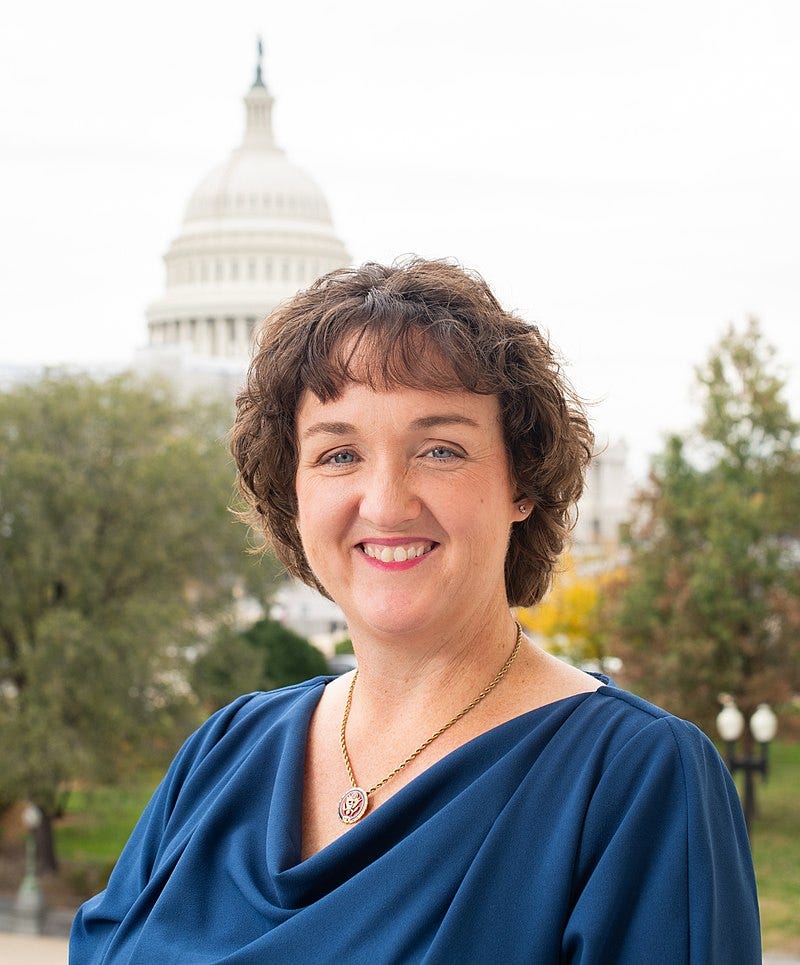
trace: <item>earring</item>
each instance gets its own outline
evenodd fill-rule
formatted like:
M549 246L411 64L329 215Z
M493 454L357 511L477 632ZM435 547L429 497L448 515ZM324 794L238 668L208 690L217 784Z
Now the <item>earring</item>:
M519 504L519 512L523 514L527 513L528 509L527 505L524 502Z

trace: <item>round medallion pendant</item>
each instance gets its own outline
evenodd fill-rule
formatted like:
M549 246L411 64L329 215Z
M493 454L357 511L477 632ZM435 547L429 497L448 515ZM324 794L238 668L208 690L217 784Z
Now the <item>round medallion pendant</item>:
M366 791L359 787L352 787L345 792L340 799L338 806L338 814L341 821L345 824L354 824L362 818L366 812L368 807L368 796Z

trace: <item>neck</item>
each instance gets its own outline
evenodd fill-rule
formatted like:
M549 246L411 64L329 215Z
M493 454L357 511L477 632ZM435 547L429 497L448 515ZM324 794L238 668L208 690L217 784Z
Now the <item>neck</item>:
M416 633L385 635L362 628L353 632L354 647L359 665L356 705L360 717L377 717L385 723L393 714L436 714L436 708L467 702L487 684L509 656L516 640L516 625L507 605L503 604L480 614L471 613L463 619L440 628L431 628L424 633Z

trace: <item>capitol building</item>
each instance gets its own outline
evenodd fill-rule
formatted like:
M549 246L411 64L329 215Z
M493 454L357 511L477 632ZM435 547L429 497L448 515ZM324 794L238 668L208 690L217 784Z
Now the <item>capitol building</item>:
M245 370L255 329L273 308L324 273L350 264L349 254L334 229L328 204L316 182L292 161L275 141L272 124L273 98L263 80L260 45L254 84L245 96L245 128L241 144L200 182L188 201L181 229L165 254L165 292L146 308L148 346L137 354L138 371L167 373L183 390L203 387L212 381L235 390Z

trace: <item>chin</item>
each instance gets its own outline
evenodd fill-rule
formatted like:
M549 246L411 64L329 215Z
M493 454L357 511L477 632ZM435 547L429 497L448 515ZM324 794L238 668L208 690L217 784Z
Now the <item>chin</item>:
M401 636L422 631L433 622L434 615L431 607L421 607L419 598L409 599L406 594L391 595L383 600L376 600L374 596L362 605L352 601L347 608L343 607L349 625L362 628L366 631L383 635L394 635Z

